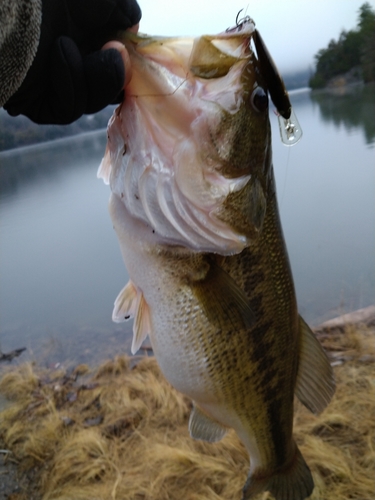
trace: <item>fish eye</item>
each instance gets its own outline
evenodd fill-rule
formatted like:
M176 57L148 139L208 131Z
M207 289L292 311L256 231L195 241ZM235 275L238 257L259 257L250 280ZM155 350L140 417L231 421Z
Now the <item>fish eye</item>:
M265 92L263 88L258 86L259 87L255 88L251 96L251 103L254 109L258 112L266 111L268 108L268 96L266 92Z

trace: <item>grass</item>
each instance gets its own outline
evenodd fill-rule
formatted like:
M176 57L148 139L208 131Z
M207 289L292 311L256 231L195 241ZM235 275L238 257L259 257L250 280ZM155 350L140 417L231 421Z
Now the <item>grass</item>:
M234 433L230 432L220 443L212 444L196 441L189 437L187 426L191 402L172 388L161 374L154 358L142 357L119 357L105 363L91 374L87 366L79 366L69 372L41 369L31 364L25 364L4 373L0 382L0 390L11 403L0 414L0 447L11 451L10 458L17 462L20 476L33 474L32 489L24 497L45 500L184 500L238 500L247 475L249 461L246 451ZM375 493L375 335L372 329L348 327L343 331L320 332L320 339L332 357L337 383L337 391L329 407L319 416L313 416L296 401L294 430L297 443L312 471L316 484L311 500L373 500ZM258 498L265 500L272 497L265 493Z

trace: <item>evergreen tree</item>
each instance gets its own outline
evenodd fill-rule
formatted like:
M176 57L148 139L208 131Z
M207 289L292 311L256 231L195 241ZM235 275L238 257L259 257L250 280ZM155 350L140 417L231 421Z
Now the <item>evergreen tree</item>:
M367 82L375 80L375 13L371 8L370 4L367 2L361 6L359 13L358 26L359 26L362 39L361 48L361 63L363 76L363 80Z
M315 56L316 64L316 72L310 79L309 83L310 87L315 88L324 87L330 79L338 75L345 73L358 66L361 70L362 76L365 82L375 80L375 13L372 9L370 4L367 2L360 7L358 17L357 28L348 32L342 31L337 41L332 39L329 43L327 48L319 50Z

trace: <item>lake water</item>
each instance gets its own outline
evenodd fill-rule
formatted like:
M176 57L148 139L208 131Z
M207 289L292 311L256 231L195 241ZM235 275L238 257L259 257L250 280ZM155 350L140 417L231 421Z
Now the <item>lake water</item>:
M106 357L129 350L132 323L117 325L110 322L114 299L127 280L118 245L107 210L109 188L96 178L97 169L105 150L106 132L101 132L0 154L0 344L4 352L20 347L27 347L29 353L22 357L50 363L63 362L69 359L75 362L97 362ZM373 304L375 299L375 98L374 85L351 87L340 93L297 91L290 95L304 133L302 140L295 147L287 148L280 142L276 117L272 115L274 163L281 216L295 281L300 313L313 325L342 313Z

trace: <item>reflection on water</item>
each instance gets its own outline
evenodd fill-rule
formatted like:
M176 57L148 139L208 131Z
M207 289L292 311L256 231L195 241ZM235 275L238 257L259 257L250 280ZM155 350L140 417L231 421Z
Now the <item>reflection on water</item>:
M375 83L365 85L356 85L335 89L328 91L315 91L310 94L312 102L318 104L321 117L325 122L333 122L337 127L344 126L348 132L355 127L363 130L367 144L373 144L375 137L375 102L374 98L375 92Z
M37 183L48 179L56 183L61 171L64 176L67 169L71 170L92 161L96 162L103 154L106 142L106 134L102 131L82 135L72 138L67 138L40 145L30 146L0 153L0 192L1 196L8 194L15 194L23 189L29 184Z
M0 154L0 346L4 352L26 345L33 358L57 362L70 358L77 362L94 362L130 348L131 323L116 325L110 321L114 299L127 280L118 245L107 211L109 188L96 178L97 169L104 152L106 135L103 131L86 136ZM374 147L374 113L368 111L374 107L374 94L369 87L360 87L345 95L302 92L292 92L292 101L304 133L302 141L292 148L286 148L280 141L276 117L272 115L274 164L281 215L295 281L300 311L313 325L338 314L374 303L375 289L375 271L374 266L375 242Z
M369 145L363 131L369 129L368 108L374 108L375 94L370 92L355 91L344 96L330 93L294 93L291 97L304 132L303 140L295 147L287 149L282 147L274 134L273 148L274 152L274 166L277 179L279 205L295 281L300 312L312 323L316 324L333 316L375 303L375 268L374 264L375 246L375 161L374 139ZM345 111L339 112L341 103L346 110L354 107L362 110L362 119L350 122ZM358 102L360 96L364 97L366 105ZM351 95L353 99L352 106L347 101ZM332 109L331 115L326 109ZM375 121L374 113L371 122Z
M1 227L0 254L0 340L3 352L25 345L34 358L56 361L72 357L82 362L99 356L110 356L119 346L127 348L130 324L125 328L112 323L111 316L114 298L125 283L127 278L107 210L109 189L95 177L106 143L106 132L102 131L87 136L67 139L44 145L0 154L0 223Z

